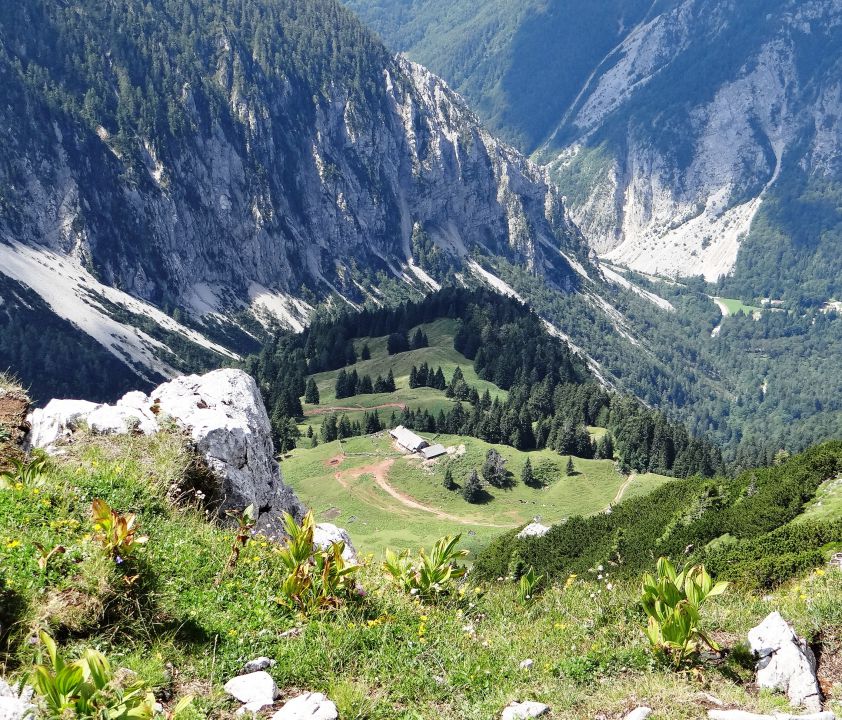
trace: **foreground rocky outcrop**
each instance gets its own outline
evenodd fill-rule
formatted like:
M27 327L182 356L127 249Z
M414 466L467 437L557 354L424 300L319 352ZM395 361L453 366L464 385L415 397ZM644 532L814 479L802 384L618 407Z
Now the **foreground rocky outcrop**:
M255 381L243 371L223 368L203 375L184 376L159 386L148 396L140 392L130 392L113 405L99 404L77 400L52 400L42 409L35 409L28 418L31 428L28 440L29 447L40 447L52 452L60 452L61 444L72 439L73 433L86 426L93 433L104 435L136 433L152 434L168 428L177 428L188 434L197 451L217 481L216 494L220 513L253 505L258 515L257 529L267 534L281 534L280 515L285 511L300 520L306 510L291 488L284 484L272 445L270 423ZM320 539L341 538L353 552L346 532L330 524L319 531Z
M759 625L751 630L748 635L750 649L758 659L756 680L758 687L785 692L794 707L803 707L812 712L819 712L822 708L821 693L816 675L816 659L805 639L798 637L792 628L778 612L773 612Z

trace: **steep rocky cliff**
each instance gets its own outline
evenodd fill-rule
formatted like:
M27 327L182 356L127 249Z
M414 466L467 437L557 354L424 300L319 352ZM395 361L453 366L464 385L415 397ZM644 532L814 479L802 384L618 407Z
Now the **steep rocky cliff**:
M541 153L570 199L573 215L593 245L608 258L643 271L669 275L703 275L711 281L734 270L742 241L749 237L761 206L770 196L791 202L796 194L793 184L839 178L840 132L839 48L842 41L842 4L834 0L716 3L683 0L641 22L598 65ZM791 237L792 243L818 244L821 231L808 238ZM753 246L751 251L763 253L766 248Z
M0 10L0 80L4 88L0 124L4 156L0 169L0 272L36 291L52 309L154 380L185 364L180 347L204 346L203 356L224 360L256 334L247 316L276 317L289 327L300 328L313 304L335 294L353 303L381 297L382 287L392 281L421 290L437 286L436 273L461 270L469 253L501 256L526 266L562 288L571 286L574 276L559 249L588 263L582 242L543 171L484 131L469 109L442 81L406 59L392 57L352 16L330 0L284 1L243 0L225 9L220 2L112 0L65 3L27 0ZM437 269L420 267L412 255L420 237L444 258Z

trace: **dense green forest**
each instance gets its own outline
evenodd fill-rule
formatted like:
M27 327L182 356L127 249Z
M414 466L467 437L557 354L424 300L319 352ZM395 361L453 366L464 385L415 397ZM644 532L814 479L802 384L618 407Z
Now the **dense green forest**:
M442 388L455 401L451 409L435 415L408 407L388 422L425 431L466 435L524 450L547 447L562 453L594 458L600 448L588 436L586 425L603 425L609 429L612 445L624 469L686 476L696 474L708 476L725 471L720 450L708 441L691 436L681 424L671 422L661 413L648 409L636 399L605 391L564 342L547 332L539 316L517 301L490 291L448 288L418 301L315 320L301 335L281 333L257 355L248 359L246 369L256 377L263 391L278 443L289 448L292 419L302 417L301 396L307 394L307 375L355 363L354 338L389 336L391 351L401 348L392 338L412 335L413 341L404 348L423 347L423 333L408 331L437 318L455 318L459 321L453 347L472 361L478 376L509 392L505 402L468 386L458 371L449 378L422 365L423 385ZM390 381L340 371L336 380L337 398L372 392L379 379L382 388ZM324 442L380 428L380 417L372 415L370 421L341 428L341 417L322 427ZM414 367L417 385L420 371Z
M812 521L791 525L823 482L842 472L842 441L815 447L774 467L745 471L735 478L691 479L672 481L644 497L627 500L609 512L587 518L574 517L553 526L545 536L519 539L516 529L497 538L476 558L475 569L479 576L490 579L522 572L529 567L553 577L565 577L572 573L585 576L601 565L619 577L635 577L648 568L660 556L706 561L720 578L730 578L756 589L770 588L794 574L822 564L830 544L842 546L842 520Z

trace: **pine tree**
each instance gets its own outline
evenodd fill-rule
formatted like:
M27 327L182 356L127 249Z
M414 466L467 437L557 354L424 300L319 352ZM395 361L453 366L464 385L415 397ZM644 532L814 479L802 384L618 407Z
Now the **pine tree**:
M335 398L340 399L350 396L348 378L348 376L344 368L337 374L335 385Z
M569 456L566 466L566 476L572 476L576 473L572 456Z
M483 491L482 484L476 470L472 469L467 478L463 486L462 491L463 498L469 503L473 504L479 502L482 497Z
M390 368L386 381L386 392L395 392L396 388L395 381L392 369Z
M350 422L344 413L340 418L337 427L337 435L338 439L345 439L353 435L353 429Z
M507 475L504 458L495 450L492 448L488 450L482 470L483 477L488 484L497 488L504 488L510 484Z
M610 433L606 432L597 444L596 459L612 460L614 456L614 451L612 439Z
M321 427L321 435L322 441L328 443L336 440L338 436L338 432L337 415L332 414L326 418Z
M453 478L452 470L449 466L446 470L444 478L443 485L446 490L452 491L458 488Z
M413 365L410 371L409 378L409 388L413 389L418 387L418 371L415 365Z
M366 342L361 349L361 360L365 361L371 358L370 348Z
M320 401L320 398L318 389L313 378L312 377L307 380L305 395L305 403L318 405Z
M528 457L523 469L521 479L524 485L528 487L536 487L540 484L537 483L533 473L532 464L531 466L531 461Z
M357 394L369 394L373 393L373 387L371 379L369 375L363 375L360 379L357 390Z

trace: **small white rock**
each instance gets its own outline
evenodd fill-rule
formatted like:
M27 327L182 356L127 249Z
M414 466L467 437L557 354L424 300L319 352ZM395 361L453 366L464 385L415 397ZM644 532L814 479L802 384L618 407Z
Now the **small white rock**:
M278 694L278 690L272 677L264 671L258 671L232 678L225 684L224 689L227 693L246 705L245 710L255 712L263 707L272 705Z
M519 668L523 670L530 670L534 664L534 660L530 658L520 661Z
M268 657L260 656L248 662L243 666L246 673L253 673L273 667L276 663L276 661Z
M273 715L271 720L338 720L338 711L336 705L323 694L306 692L286 702L282 708Z
M340 542L344 543L342 555L343 559L349 563L356 563L357 559L356 551L346 530L331 523L320 523L316 525L313 536L313 544L316 549L323 550L329 549L332 545Z
M549 709L547 705L534 701L518 702L512 701L502 712L501 720L526 720L538 717L546 713Z
M28 686L21 689L19 686L12 686L0 677L0 720L31 720L37 717L37 708L32 702L33 688Z
M629 713L624 717L624 720L645 720L652 714L652 709L645 706L641 706L636 708Z

